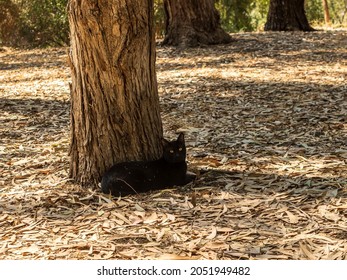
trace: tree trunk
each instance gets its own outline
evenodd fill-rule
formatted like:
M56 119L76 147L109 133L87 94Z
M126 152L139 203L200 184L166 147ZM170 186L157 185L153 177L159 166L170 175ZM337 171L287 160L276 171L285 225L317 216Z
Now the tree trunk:
M229 43L231 39L230 35L221 28L219 12L214 8L214 0L164 0L164 8L166 16L166 34L162 45L171 45L183 47L194 47L203 44L203 45Z
M327 0L322 0L322 3L324 14L325 23L326 25L330 25L330 15L329 11L328 2Z
M70 176L81 184L93 184L99 181L104 171L117 162L160 158L161 154L162 127L159 109L159 102L155 69L155 44L153 20L153 0L148 1L136 0L70 0L68 8L71 36L70 64L72 73L71 96L71 115Z
M264 30L267 31L311 31L315 30L310 26L305 13L304 4L305 0L270 0L270 4L266 22Z

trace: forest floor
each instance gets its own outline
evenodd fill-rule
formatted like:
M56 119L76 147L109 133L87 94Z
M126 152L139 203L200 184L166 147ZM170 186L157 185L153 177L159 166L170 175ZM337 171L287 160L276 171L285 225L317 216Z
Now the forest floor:
M0 55L0 259L347 259L347 58L347 30L334 30L309 33L255 33L233 34L234 42L228 45L181 50L161 47L157 49L157 72L165 137L173 138L178 131L185 131L190 170L204 170L196 182L185 188L159 191L116 199L101 194L97 186L93 189L83 189L68 180L69 156L69 85L70 79L66 48L23 50L3 48Z

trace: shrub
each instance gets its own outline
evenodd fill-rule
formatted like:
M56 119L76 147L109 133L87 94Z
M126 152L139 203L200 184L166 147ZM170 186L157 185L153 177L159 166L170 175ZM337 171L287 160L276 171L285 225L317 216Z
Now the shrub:
M68 0L0 0L0 39L3 44L19 46L28 45L34 46L57 45L63 45L68 43L69 39L69 31L66 7ZM1 11L4 15L2 17Z

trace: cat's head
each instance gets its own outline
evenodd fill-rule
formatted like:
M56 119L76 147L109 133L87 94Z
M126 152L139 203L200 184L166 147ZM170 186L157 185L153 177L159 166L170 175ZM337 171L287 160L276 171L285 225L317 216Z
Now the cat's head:
M186 158L186 149L185 145L184 134L180 133L177 139L178 140L170 141L163 139L163 155L164 159L168 162L173 163L185 162Z

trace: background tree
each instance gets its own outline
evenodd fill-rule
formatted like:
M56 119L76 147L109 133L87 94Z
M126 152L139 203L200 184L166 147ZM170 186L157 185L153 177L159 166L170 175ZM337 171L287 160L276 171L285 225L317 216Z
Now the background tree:
M231 39L230 35L221 28L220 16L214 5L215 0L164 0L164 8L166 16L166 32L163 44L185 47L193 47L202 44L212 44L229 43Z
M347 4L347 0L343 0L343 2L342 3L340 2L339 4L337 1L333 3L330 3L332 7L332 10L336 18L338 18L338 20L341 25L344 23L346 24ZM340 16L337 15L340 14Z
M314 30L310 25L307 19L304 6L305 4L305 0L270 0L270 4L267 19L264 30L269 31L294 31L298 30L305 31L312 31Z
M330 15L329 11L328 2L327 0L322 0L322 4L324 12L324 16L325 24L328 25L330 24Z
M70 175L79 182L83 184L97 182L106 169L116 162L134 160L141 160L159 158L161 154L162 127L159 110L159 102L155 69L155 43L153 21L153 1L131 0L97 0L87 0L83 1L69 0L68 10L71 33L71 51L70 55L72 76L71 95L71 144Z

